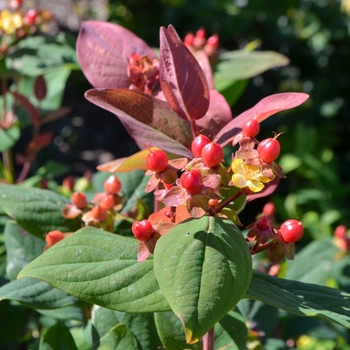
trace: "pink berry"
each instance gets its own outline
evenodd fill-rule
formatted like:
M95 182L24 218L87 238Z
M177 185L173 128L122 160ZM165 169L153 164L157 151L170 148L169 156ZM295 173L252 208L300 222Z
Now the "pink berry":
M193 195L198 193L199 192L200 192L203 181L202 174L197 170L195 169L191 169L193 170L185 171L181 176L180 181L181 185L188 193Z
M138 240L143 241L147 241L155 231L150 221L148 220L141 220L143 221L138 221L133 224L132 227L132 231L134 235Z
M150 151L146 158L146 165L148 169L157 173L159 173L163 172L167 168L169 160L168 157L163 151L159 150L153 150L155 151Z
M63 239L64 239L64 236L62 232L58 230L54 230L49 232L48 232L45 237L45 240L49 248L50 247L51 247L58 242Z
M340 225L336 227L334 231L334 237L339 238L346 238L347 234L347 227L344 225Z
M242 132L244 136L251 137L255 137L260 131L260 125L258 121L254 119L251 119L244 123L242 127Z
M214 142L205 145L202 150L201 155L202 160L204 164L205 165L211 168L216 166L217 165L222 161L224 154L222 147L218 144Z
M264 214L268 216L274 216L276 212L276 209L274 203L270 202L269 202L265 204L262 211L263 213Z
M71 199L73 205L74 204L77 208L82 209L86 208L87 204L87 199L84 193L78 192L74 192Z
M37 17L38 13L35 9L30 9L27 13L25 17L25 21L28 25L32 25L34 24Z
M269 138L264 140L260 142L257 148L257 149L259 156L264 162L269 163L273 162L279 155L280 151L280 144L276 138L278 134L275 138Z
M304 229L301 222L297 220L291 219L282 223L282 224L279 231L284 241L288 243L295 242L299 240L300 240L303 235L304 231Z
M207 136L203 135L200 134L193 139L191 146L192 153L193 153L195 157L201 157L201 152L203 148L206 144L210 143L210 139Z
M118 178L114 175L111 175L104 183L104 188L108 194L115 195L119 192L121 188L121 184Z

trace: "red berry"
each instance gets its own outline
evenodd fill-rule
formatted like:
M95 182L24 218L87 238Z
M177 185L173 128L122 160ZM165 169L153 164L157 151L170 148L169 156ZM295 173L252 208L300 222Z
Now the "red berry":
M92 208L91 213L92 217L97 221L102 222L106 221L108 217L108 213L107 210L103 209L98 206L96 206Z
M210 139L207 136L203 135L198 135L193 139L191 147L192 153L193 153L195 157L201 157L201 152L203 148L206 144L210 143Z
M242 127L242 134L248 137L255 137L260 131L260 125L258 121L254 119L251 119L244 123Z
M141 220L143 221L138 221L133 224L132 227L132 231L134 235L138 240L143 241L147 241L151 236L154 232L154 229L150 221L148 220Z
M169 161L168 157L163 151L159 150L153 150L155 151L150 151L146 158L146 165L149 170L159 173L163 172L167 167Z
M265 204L262 211L263 213L264 214L268 216L274 216L276 211L276 209L274 203L270 202L269 202Z
M108 210L112 209L114 207L115 203L113 195L106 194L100 201L99 204L99 206L101 209Z
M121 184L118 178L114 175L111 175L104 183L104 188L108 194L115 195L119 192L121 188Z
M186 34L186 35L184 39L184 44L188 47L193 47L194 36L193 33L190 33Z
M82 209L86 208L87 204L87 199L84 193L78 192L74 192L71 199L72 203L73 204L80 209Z
M30 9L27 13L25 17L25 22L29 25L33 25L35 22L36 18L38 14L38 12L34 9Z
M339 238L346 238L347 234L347 227L344 225L340 225L336 227L334 231L334 237Z
M73 190L75 183L75 177L71 175L70 175L66 177L65 177L62 183L62 186L70 190L71 191Z
M269 138L264 140L260 142L257 148L257 149L259 156L264 162L269 163L273 162L278 156L280 152L280 145L277 139L276 139L278 135L273 138Z
M224 154L222 147L218 144L214 142L205 145L202 150L201 153L201 157L204 164L205 165L211 168L216 166L217 165L222 161Z
M64 236L62 232L58 230L55 230L48 232L45 237L45 240L48 246L51 247L58 242L63 239L64 239Z
M280 231L279 231L284 241L288 243L293 242L300 240L303 235L304 231L304 229L302 225L302 222L292 219L288 220L281 224Z
M219 205L219 200L217 199L209 199L208 202L208 206L212 208L214 208Z
M219 38L217 34L215 34L211 36L207 39L206 46L209 46L216 49L217 47L218 49L219 43Z
M189 171L185 171L181 176L180 181L181 185L188 193L193 195L198 193L199 192L200 192L203 181L203 179L202 174L198 171L199 170L193 169Z

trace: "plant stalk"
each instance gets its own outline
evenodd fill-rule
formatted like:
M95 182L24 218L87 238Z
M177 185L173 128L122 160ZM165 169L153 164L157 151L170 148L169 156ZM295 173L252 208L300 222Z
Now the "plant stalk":
M203 339L203 350L214 350L214 327L213 327L204 335L202 341Z

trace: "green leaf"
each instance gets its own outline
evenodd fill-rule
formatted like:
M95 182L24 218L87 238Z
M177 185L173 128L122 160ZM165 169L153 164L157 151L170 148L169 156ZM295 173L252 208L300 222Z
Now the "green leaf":
M6 151L7 150L13 147L18 140L20 136L20 129L18 126L14 125L7 129L4 129L0 128L0 152Z
M94 228L86 227L53 246L31 263L19 274L19 278L32 277L40 279L84 301L119 311L134 312L145 312L168 311L169 307L160 291L153 272L153 261L149 259L141 263L137 263L137 254L138 244L135 239L123 237Z
M155 320L158 333L162 343L165 349L170 350L174 350L193 349L197 350L201 349L200 344L186 344L186 340L184 332L183 326L179 318L172 312L165 312L161 313L155 313Z
M246 298L258 300L291 313L301 316L306 316L313 317L317 316L322 317L350 329L350 294L343 291L317 285L295 281L282 279L273 277L254 270L250 286L246 294Z
M289 261L287 266L287 272L285 277L292 280L296 280L300 282L312 283L316 284L325 285L328 279L334 276L334 269L337 265L338 260L336 256L339 252L339 248L333 245L331 237L323 240L317 240L312 242L297 254L295 260Z
M222 84L234 81L248 79L258 75L269 69L287 65L289 62L288 58L276 52L263 51L254 51L250 52L245 50L238 50L226 52L220 55L220 62L217 64L214 75L215 85L219 86Z
M248 337L248 331L245 323L245 319L238 313L234 311L231 311L221 319L215 326L214 332L215 336L215 341L214 345L216 350L224 349L237 350L245 350Z
M14 185L6 185L0 184L0 205L6 214L15 220L22 227L29 232L42 239L44 234L52 230L60 230L64 232L76 231L80 227L80 223L78 219L66 219L61 215L61 211L64 205L68 203L68 199L60 195L50 191L37 188L25 188Z
M86 322L86 310L80 307L74 306L69 306L60 308L56 309L48 310L37 309L37 312L44 316L57 320L69 321L73 320L78 321L81 323Z
M42 309L54 309L72 305L80 304L81 303L78 299L35 278L25 278L13 281L5 285L0 288L0 300L8 299L17 301L23 305L33 308Z
M60 323L56 323L56 324L49 328L43 337L41 338L40 343L39 350L77 350L77 348L73 338L69 330L64 324Z
M125 325L121 324L118 324L109 331L106 335L101 338L100 345L97 349L100 350L122 350L126 349L131 350L138 350L136 339L130 331L126 329Z
M10 280L15 280L19 272L30 262L42 253L44 249L45 245L44 241L28 233L15 222L11 220L8 220L5 225L4 236L6 248L7 255L6 262L6 271L7 275Z
M248 80L246 79L244 80L224 81L220 80L217 82L219 86L216 86L217 90L224 96L227 102L231 107L236 103L243 93L248 85Z
M156 277L162 292L174 312L181 320L185 329L187 343L193 343L199 340L217 322L227 314L245 294L250 282L252 270L251 256L246 242L238 228L231 221L220 218L208 217L203 217L197 220L190 219L178 225L160 238L157 243L154 255L154 268Z
M92 311L92 323L96 330L100 338L107 334L112 328L119 324L125 325L126 329L131 332L137 341L137 342L143 350L150 350L157 349L160 345L160 341L157 334L152 314L148 313L139 314L135 314L119 312L103 308L95 305Z

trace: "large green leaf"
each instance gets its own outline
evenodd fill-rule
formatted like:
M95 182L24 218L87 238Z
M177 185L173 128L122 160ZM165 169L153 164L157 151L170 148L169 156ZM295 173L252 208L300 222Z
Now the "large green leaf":
M104 337L112 328L119 324L123 324L129 332L130 331L136 340L136 344L140 344L135 349L150 350L157 349L161 344L157 334L154 322L153 315L149 313L135 314L119 312L100 307L95 305L92 312L92 323L96 330L100 338Z
M228 86L234 81L248 79L260 74L269 69L287 65L289 62L288 58L276 52L263 51L255 51L238 50L226 52L220 55L220 61L216 66L214 74L215 85L216 85L219 91L226 88Z
M5 285L0 288L0 300L8 299L17 301L24 305L32 308L45 309L54 309L72 305L80 304L81 302L74 297L60 290L53 287L46 283L34 278L24 278L22 279L13 281Z
M258 300L291 313L303 316L320 316L350 329L350 294L343 291L321 286L273 277L254 270L252 280L246 295L247 298Z
M161 292L156 281L153 270L153 261L149 259L141 263L137 262L137 252L138 244L135 239L123 237L94 228L87 227L78 231L71 236L59 242L31 263L19 274L19 278L26 277L32 277L40 279L84 301L119 311L140 312L166 311L170 309Z
M42 253L44 249L45 243L42 239L40 239L32 235L27 232L20 226L15 222L9 219L6 223L4 233L7 257L6 258L6 269L7 277L11 280L15 280L19 272L30 262Z
M188 220L180 224L159 239L157 243L154 255L154 268L156 277L162 292L174 312L181 320L184 326L186 335L186 341L191 344L197 341L222 318L227 314L244 295L248 287L251 278L252 268L251 256L246 242L238 228L231 221L220 218L210 217L203 217L197 220Z
M56 324L49 328L45 334L41 339L40 343L39 350L77 350L77 348L73 338L68 328L64 324L60 323L56 323Z
M65 197L50 191L37 188L28 188L12 185L6 185L0 184L0 205L6 214L15 220L22 228L42 239L44 234L55 229L65 232L76 231L80 226L79 219L65 219L61 214L61 210L68 201Z

